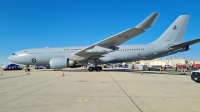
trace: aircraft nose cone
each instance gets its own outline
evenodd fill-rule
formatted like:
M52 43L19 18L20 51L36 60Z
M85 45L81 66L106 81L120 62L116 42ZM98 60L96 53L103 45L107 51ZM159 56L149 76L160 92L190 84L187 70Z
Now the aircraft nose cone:
M13 56L9 56L8 59L8 60L12 62L13 60Z

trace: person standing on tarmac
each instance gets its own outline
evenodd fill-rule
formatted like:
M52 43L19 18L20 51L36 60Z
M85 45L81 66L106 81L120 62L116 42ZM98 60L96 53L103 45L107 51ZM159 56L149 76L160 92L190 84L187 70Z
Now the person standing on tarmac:
M160 66L160 73L162 73L162 66Z

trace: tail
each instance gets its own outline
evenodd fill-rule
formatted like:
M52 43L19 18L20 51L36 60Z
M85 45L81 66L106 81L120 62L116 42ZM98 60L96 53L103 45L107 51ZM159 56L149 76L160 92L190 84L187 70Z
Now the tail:
M190 16L188 15L180 15L168 28L158 39L151 43L151 44L166 43L182 43L184 35L188 22Z

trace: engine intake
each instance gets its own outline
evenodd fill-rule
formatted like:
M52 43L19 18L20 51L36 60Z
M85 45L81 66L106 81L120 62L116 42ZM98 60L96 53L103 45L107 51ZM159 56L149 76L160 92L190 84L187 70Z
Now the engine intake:
M73 60L71 60L67 58L52 58L49 63L50 64L50 68L53 69L57 69L66 68L72 66L73 66L77 63Z

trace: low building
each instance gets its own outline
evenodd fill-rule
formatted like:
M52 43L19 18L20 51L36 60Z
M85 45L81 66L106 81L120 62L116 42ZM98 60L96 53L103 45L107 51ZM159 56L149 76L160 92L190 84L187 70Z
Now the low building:
M191 61L191 63L200 64L200 60L195 60L197 61Z
M190 62L190 61L184 58L178 58L164 59L163 60L159 58L152 60L141 60L140 63L141 64L149 66L155 65L159 65L163 66L168 65L175 67L177 63L178 64L184 64L188 65Z

